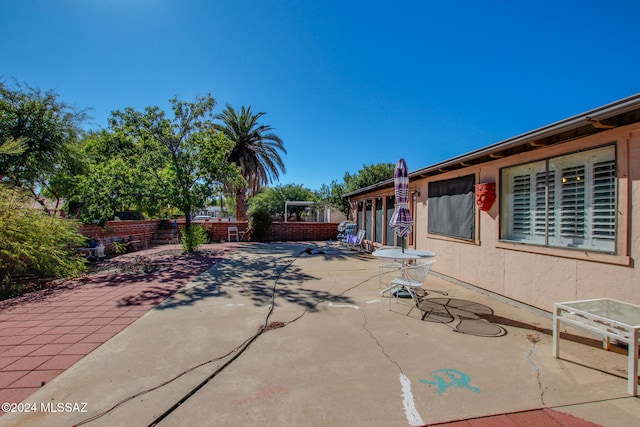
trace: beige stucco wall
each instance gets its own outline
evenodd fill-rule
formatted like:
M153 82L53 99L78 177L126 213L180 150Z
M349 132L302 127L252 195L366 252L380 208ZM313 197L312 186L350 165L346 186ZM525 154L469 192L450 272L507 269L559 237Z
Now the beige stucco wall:
M434 251L438 255L434 270L457 279L551 312L554 302L605 297L640 304L640 269L636 267L636 259L640 246L640 127L636 124L606 131L587 137L522 154L412 182L411 187L421 192L415 206L416 248ZM427 234L427 204L429 180L441 180L476 173L476 182L495 182L499 185L500 168L599 146L616 141L618 169L618 220L619 240L617 256L594 255L580 251L556 249L534 248L531 252L525 247L499 243L499 198L489 212L476 211L476 242L466 242Z

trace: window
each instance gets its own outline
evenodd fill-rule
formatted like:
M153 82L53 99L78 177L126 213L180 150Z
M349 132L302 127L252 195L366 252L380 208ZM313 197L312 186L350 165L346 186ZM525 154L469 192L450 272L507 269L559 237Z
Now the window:
M474 240L475 220L475 175L469 175L447 180L431 182L428 185L428 225L427 229L429 233L448 236L470 240Z
M365 201L365 209L366 211L364 223L365 223L365 240L372 240L372 226L373 218L372 214L373 210L373 206L372 200L369 199Z
M383 219L383 202L381 198L377 198L375 208L375 243L382 243L383 231L384 222Z
M395 245L395 235L394 230L389 224L391 220L393 213L395 209L395 196L386 196L386 208L385 217L386 231L386 235L385 244L391 246Z
M610 146L603 148L562 156L518 166L502 169L501 174L502 189L501 206L501 239L511 241L555 247L583 249L611 253L615 253L616 225L616 176L615 147Z

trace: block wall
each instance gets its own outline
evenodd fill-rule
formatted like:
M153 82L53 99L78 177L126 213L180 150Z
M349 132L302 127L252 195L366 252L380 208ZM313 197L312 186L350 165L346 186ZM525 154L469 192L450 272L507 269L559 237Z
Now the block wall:
M213 241L228 240L228 227L237 227L239 231L246 231L248 225L247 221L232 222L226 221L219 222L215 221L206 221L208 222L193 224L194 225L199 225L204 226L207 228L210 237ZM184 221L180 222L179 223L182 228L184 225Z
M321 241L335 239L337 235L337 223L299 222L273 222L270 227L265 237L265 241ZM207 228L213 241L228 240L228 227L238 227L239 231L246 231L248 227L247 221L231 222L222 222L211 221L203 223L199 223ZM184 222L179 223L182 227Z
M126 221L107 221L104 227L96 226L81 226L80 233L87 237L102 241L105 245L107 251L111 250L112 242L116 240L135 241L136 249L143 249L149 246L162 220L128 220ZM334 240L337 235L337 223L297 222L273 222L270 227L265 238L266 241L315 241ZM228 240L228 227L233 226L238 227L239 231L246 231L248 225L247 221L231 222L212 222L198 223L208 229L213 241ZM177 221L180 227L184 227L184 221Z
M300 222L273 222L268 231L265 239L268 241L320 241L336 239L338 233L337 229L338 223Z
M157 230L161 220L127 220L125 221L107 221L104 227L93 225L89 225L81 226L79 231L83 235L87 237L102 241L104 243L106 251L112 250L112 242L115 240L134 241L136 249L143 249L148 247L153 237Z

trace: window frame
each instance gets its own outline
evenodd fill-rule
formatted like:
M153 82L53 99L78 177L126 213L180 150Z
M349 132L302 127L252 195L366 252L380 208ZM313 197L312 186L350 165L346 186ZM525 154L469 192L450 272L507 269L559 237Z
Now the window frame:
M427 236L431 238L445 239L469 243L477 243L479 238L478 221L478 211L476 207L475 191L475 187L478 182L478 174L474 172L470 173L466 173L443 179L431 180L427 182ZM449 183L457 181L464 181L465 179L473 181L470 192L462 194L457 193L452 195L463 197L470 197L469 206L471 217L471 236L463 236L462 233L448 233L441 231L439 225L433 225L433 222L444 221L450 218L447 214L444 218L434 218L434 211L432 211L432 202L439 197L446 197L451 195L434 196L430 190L431 186L439 184L446 186Z
M368 198L364 200L364 220L365 240L372 241L373 233L373 224L375 212L374 207L375 199Z
M576 258L584 258L621 264L627 264L630 258L622 253L624 249L618 240L623 239L628 226L622 223L619 212L628 204L620 198L627 184L622 178L623 156L616 141L603 145L595 146L572 152L557 152L552 155L524 163L508 165L499 169L500 185L500 223L498 229L498 247ZM515 213L512 190L513 184L508 181L515 176L525 176L525 170L529 170L529 229L520 225L523 232L521 236L517 236L513 231ZM597 186L595 173L597 165L613 161L613 168L606 179L613 183L613 188L608 190L613 199L613 207L608 206L608 217L598 216L594 210L595 202L601 203L606 208L606 198L600 200L595 192ZM570 207L563 209L576 194L575 204L586 203L582 212L578 209L573 212L585 213L588 222L579 226L589 227L586 243L581 243L576 236L572 236L569 228L562 229L561 219L559 215L572 213ZM565 179L574 179L573 185L560 183L562 171L569 171L572 167L576 167L573 177L566 175ZM539 194L539 176L544 180L544 194ZM580 165L585 168L589 168L581 184ZM585 186L584 191L571 194L569 190L580 189L579 185ZM544 204L544 212L542 216L537 208ZM540 225L544 226L543 235L539 235ZM613 224L613 239L606 234L611 234L611 224ZM522 206L526 205L526 197L522 196ZM522 178L522 186L526 187L526 179ZM523 219L527 213L522 211ZM563 197L563 188L567 191Z
M374 199L374 206L375 228L374 239L375 243L382 244L383 239L384 219L384 204L381 196Z

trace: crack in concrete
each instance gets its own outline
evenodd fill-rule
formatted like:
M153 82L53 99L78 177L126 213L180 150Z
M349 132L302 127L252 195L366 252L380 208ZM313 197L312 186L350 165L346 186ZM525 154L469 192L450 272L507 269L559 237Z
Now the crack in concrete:
M396 360L392 359L390 355L386 352L383 346L379 341L374 335L371 330L367 328L367 317L365 312L363 311L363 315L364 319L363 328L375 342L377 346L378 346L380 350L389 360L391 362L398 368L401 373L404 371L402 369Z
M404 373L399 363L395 360L385 351L384 347L367 326L367 317L365 312L363 310L363 317L364 319L363 328L373 340L379 348L382 354L392 363L397 367L400 373L399 379L401 387L402 404L407 421L411 426L421 426L425 425L415 405L414 397L411 388L411 382L407 376Z
M541 379L540 370L536 363L532 358L533 354L537 351L536 343L540 341L540 336L536 335L528 334L527 338L532 344L530 351L525 355L525 358L529 363L536 373L536 377L538 384L542 406L545 406L544 392L544 388Z

